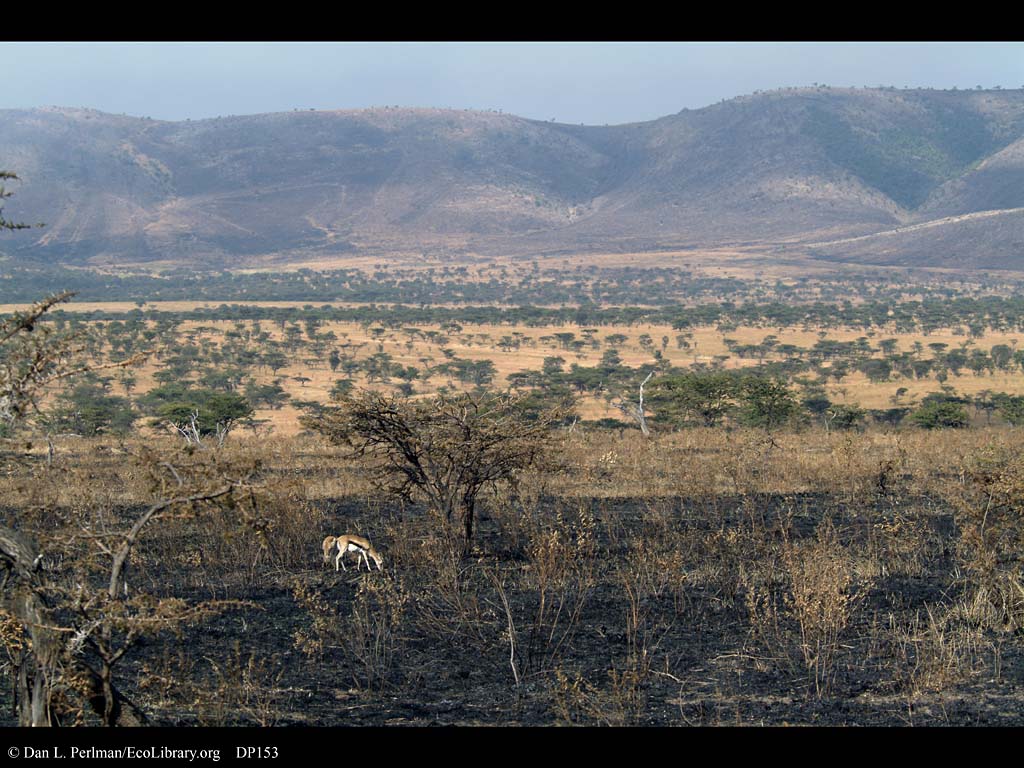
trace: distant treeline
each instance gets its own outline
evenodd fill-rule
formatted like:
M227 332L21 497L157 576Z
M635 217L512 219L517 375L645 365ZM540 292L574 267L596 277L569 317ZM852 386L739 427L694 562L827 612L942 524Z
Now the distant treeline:
M124 320L169 315L181 320L224 321L243 320L294 321L307 319L374 324L395 328L411 324L440 324L451 323L541 326L573 324L584 326L602 326L651 324L669 324L678 329L713 325L726 332L736 326L841 328L884 328L899 332L929 332L939 329L961 327L965 332L978 337L988 330L1024 332L1024 296L1011 298L994 297L894 302L835 303L821 302L797 305L779 302L737 304L729 301L690 306L668 305L659 308L631 306L603 307L591 304L559 308L528 306L506 307L482 306L441 307L372 304L350 307L310 304L300 308L223 304L168 313L142 307L127 311L96 310L87 312L54 311L54 318L89 320Z
M670 307L731 301L738 305L838 303L855 299L885 311L909 298L940 302L953 299L1024 294L1024 282L983 277L958 279L951 276L938 283L933 277L910 272L882 276L854 274L824 279L802 277L772 281L702 276L685 269L664 267L596 266L577 267L546 260L508 264L449 265L415 269L382 263L369 272L347 269L320 271L308 269L247 274L178 268L161 274L104 274L91 270L22 262L0 261L0 303L29 303L44 295L64 290L76 291L78 301L192 301L209 302L264 301L343 302L410 305L464 304L622 306Z
M199 272L179 269L159 275L106 275L87 270L73 270L60 267L11 267L0 270L0 303L30 302L40 295L65 289L74 290L81 301L340 301L424 304L457 303L575 304L580 303L674 303L684 299L703 299L747 293L752 284L732 278L698 277L683 269L633 268L566 270L561 269L525 270L513 276L497 266L483 277L470 275L465 265L423 270L394 269L384 266L370 274L355 270L316 271L307 269L266 273Z

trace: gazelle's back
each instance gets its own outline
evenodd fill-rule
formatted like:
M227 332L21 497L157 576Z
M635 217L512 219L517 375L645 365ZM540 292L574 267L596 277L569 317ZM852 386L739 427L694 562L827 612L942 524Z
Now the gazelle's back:
M355 545L357 548L367 550L372 548L372 544L367 538L356 535L343 535L336 538L339 551L344 547L349 549L349 545Z

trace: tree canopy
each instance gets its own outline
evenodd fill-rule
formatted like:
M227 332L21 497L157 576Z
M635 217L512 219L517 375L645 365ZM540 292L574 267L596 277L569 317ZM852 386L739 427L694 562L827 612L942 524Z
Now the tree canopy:
M553 440L552 428L563 420L566 408L555 406L538 411L527 408L523 397L504 393L444 394L415 401L367 390L340 396L339 405L302 418L303 425L325 435L333 442L350 445L356 454L377 459L376 471L383 489L405 499L419 494L448 520L461 516L467 548L471 540L478 497L484 489L515 483L519 473L542 462Z

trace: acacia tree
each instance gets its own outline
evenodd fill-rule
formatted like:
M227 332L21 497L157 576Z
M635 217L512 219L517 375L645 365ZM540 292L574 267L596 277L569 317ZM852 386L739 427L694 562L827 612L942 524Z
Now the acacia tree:
M184 437L187 443L203 447L203 437L215 436L218 447L222 445L227 435L237 423L251 418L254 412L252 405L244 396L234 393L224 393L207 390L185 390L184 399L164 403L157 408L157 417L153 422L155 426L168 425Z
M323 434L333 442L352 446L354 455L373 459L383 489L407 500L418 494L449 521L461 518L467 549L472 539L477 501L482 491L505 484L514 485L520 471L542 464L554 436L553 427L564 420L569 410L564 403L530 411L520 396L508 394L445 394L417 401L366 391L340 397L339 407L325 408L320 413L301 418L303 425Z
M660 420L682 422L692 421L707 427L717 426L724 418L735 410L739 383L736 376L728 372L703 372L683 374L662 379L652 386L651 399Z
M784 383L769 378L749 377L743 381L742 394L744 403L740 416L743 423L749 426L762 428L771 431L793 418L799 411L794 395Z
M146 725L149 719L115 684L115 670L141 639L191 624L240 604L236 601L215 600L191 604L175 596L128 588L128 568L133 554L147 532L165 521L196 515L211 504L243 504L252 497L250 484L255 468L237 472L221 467L207 457L186 457L172 463L146 451L139 457L141 468L152 476L156 499L129 521L84 513L58 532L37 531L35 535L0 525L0 564L4 575L0 590L0 642L6 652L21 726L61 725L80 721L90 709L104 725Z

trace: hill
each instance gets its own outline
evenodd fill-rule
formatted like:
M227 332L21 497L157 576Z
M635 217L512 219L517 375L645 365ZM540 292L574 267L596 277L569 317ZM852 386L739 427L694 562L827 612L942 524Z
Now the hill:
M643 123L614 126L580 126L536 121L490 112L411 109L293 112L172 123L65 108L0 111L0 167L16 170L22 179L9 212L28 211L47 228L12 234L2 245L11 257L74 264L197 263L227 268L349 254L514 255L746 245L803 250L821 258L865 263L1024 269L1024 218L1011 210L1024 207L1024 91L953 91L819 88L762 92Z

